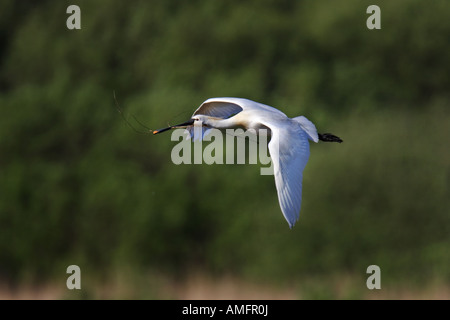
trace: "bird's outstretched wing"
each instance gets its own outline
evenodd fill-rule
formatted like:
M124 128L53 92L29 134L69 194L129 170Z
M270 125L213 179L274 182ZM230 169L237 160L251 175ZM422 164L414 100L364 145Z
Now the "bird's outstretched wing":
M202 114L200 115L205 115L213 117L225 119L230 117L242 111L244 109L232 100L234 99L221 98L213 98L207 100L195 111L193 115Z
M199 108L195 111L193 115L201 114L224 119L229 118L234 115L244 110L249 110L264 111L283 117L287 116L279 110L270 106L266 105L250 100L242 98L228 97L219 97L217 98L211 98L202 103Z
M309 158L309 143L307 133L299 126L294 126L287 128L279 127L268 122L264 124L270 128L272 132L272 137L269 143L269 150L274 169L274 174L280 207L284 216L288 223L291 229L298 219L301 205L302 195L302 185L303 171Z

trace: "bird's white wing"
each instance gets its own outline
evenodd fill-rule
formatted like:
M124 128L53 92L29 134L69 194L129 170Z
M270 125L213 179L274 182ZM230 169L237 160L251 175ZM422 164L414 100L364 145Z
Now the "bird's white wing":
M242 111L244 109L236 103L232 101L227 100L226 98L223 99L217 98L207 100L195 111L193 115L199 114L204 115L225 119L230 117Z
M211 98L202 103L202 105L195 111L193 115L201 114L224 119L229 118L234 115L244 110L252 110L269 112L282 117L286 117L286 115L279 110L270 106L266 105L247 99L242 98L226 97L221 97L217 98Z
M309 145L308 136L300 126L292 124L287 127L282 127L269 123L263 123L271 129L272 133L272 137L269 143L269 150L274 169L274 174L280 207L284 216L288 223L291 229L298 219L301 205L302 195L302 183L303 171L309 158Z

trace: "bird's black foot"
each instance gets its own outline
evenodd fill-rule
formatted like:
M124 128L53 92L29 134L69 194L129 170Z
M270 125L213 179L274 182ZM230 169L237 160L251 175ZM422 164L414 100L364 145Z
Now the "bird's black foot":
M319 135L319 140L326 142L336 142L340 143L344 141L343 140L336 136L332 134L328 133L320 134L319 132L318 137Z

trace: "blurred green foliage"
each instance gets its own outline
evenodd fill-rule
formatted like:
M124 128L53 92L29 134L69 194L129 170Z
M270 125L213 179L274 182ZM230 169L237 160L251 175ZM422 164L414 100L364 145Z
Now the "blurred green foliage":
M243 277L285 283L308 277L343 273L364 276L368 265L380 265L384 281L423 282L431 277L450 282L450 154L448 146L450 93L450 2L445 0L423 1L289 1L285 0L217 1L39 1L3 0L0 5L0 222L0 278L10 282L65 277L65 267L74 263L90 274L106 275L115 268L150 270L183 276L190 270L199 269L212 274L235 274ZM331 132L343 138L343 145L320 144L311 146L311 157L304 173L302 212L298 224L290 231L279 209L273 177L259 175L259 165L175 165L169 160L173 143L169 134L158 136L138 135L128 127L114 107L113 90L124 111L154 129L186 118L208 97L225 96L245 97L277 107L291 117L304 114L323 132ZM371 31L366 28L366 7L372 3L381 6L382 29ZM77 3L81 9L81 30L66 29L66 7Z

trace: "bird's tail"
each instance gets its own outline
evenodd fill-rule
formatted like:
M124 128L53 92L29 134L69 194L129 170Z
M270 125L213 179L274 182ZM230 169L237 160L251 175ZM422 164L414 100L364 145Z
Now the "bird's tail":
M320 133L318 134L319 140L326 142L336 142L340 143L344 141L340 138L332 134L328 133L320 134Z
M296 121L301 125L302 128L307 134L310 140L311 140L317 143L318 141L318 135L317 130L314 124L304 116L299 116L292 119Z

